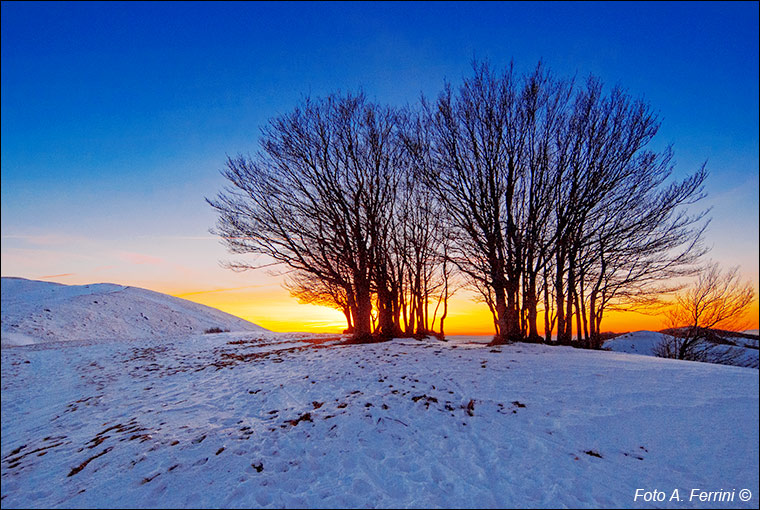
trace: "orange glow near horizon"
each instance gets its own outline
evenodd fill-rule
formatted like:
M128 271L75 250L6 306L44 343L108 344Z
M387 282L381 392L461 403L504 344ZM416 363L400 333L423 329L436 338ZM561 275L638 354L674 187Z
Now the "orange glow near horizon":
M326 307L299 303L284 289L263 288L259 289L242 288L238 289L216 289L211 291L169 292L171 295L216 308L254 323L272 331L289 332L339 333L347 327L345 317L340 311ZM476 302L464 293L449 299L449 312L444 324L445 334L450 335L494 335L494 328L491 313L485 304ZM667 326L664 314L650 315L634 312L617 312L611 311L606 313L602 323L602 331L618 333L643 330L659 331ZM746 329L758 328L758 301L756 298L748 312ZM539 332L543 334L543 316L539 315ZM440 316L437 317L435 327L437 331Z
M31 279L42 279L70 285L80 285L101 282L118 282L163 293L213 307L277 332L341 333L347 326L343 312L326 307L299 303L282 287L280 278L269 277L232 275L220 269L218 273L212 273L212 277L204 277L199 273L188 273L182 278L171 279L155 280L119 277L115 275L93 277L89 275L58 273L42 277L35 275L25 276ZM462 290L449 300L448 314L444 327L446 335L494 335L494 329L492 317L486 305L472 300L473 293ZM668 326L663 311L655 315L649 315L633 312L605 312L601 331L619 333L644 330L658 331ZM751 305L746 315L746 321L736 329L757 329L760 312L757 297ZM543 335L543 316L539 314L538 323L539 333ZM757 275L753 274L752 281L757 294ZM438 331L440 315L435 320L434 328ZM434 306L430 306L431 320ZM191 286L185 282L196 282ZM211 281L221 284L216 286Z
M217 289L210 291L187 292L181 293L170 292L171 295L216 308L254 323L272 331L285 332L299 332L340 333L346 326L345 317L340 311L322 306L299 304L285 289L264 287L259 289L244 288L238 289Z

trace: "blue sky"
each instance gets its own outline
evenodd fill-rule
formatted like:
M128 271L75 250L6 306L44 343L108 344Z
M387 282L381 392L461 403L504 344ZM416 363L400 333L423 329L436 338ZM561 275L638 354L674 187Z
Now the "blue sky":
M415 102L421 94L434 97L446 79L455 83L468 72L473 57L501 66L513 59L518 70L530 70L540 58L558 75L585 78L590 72L646 98L661 115L662 127L654 145L674 144L678 175L686 175L707 159L713 221L706 241L715 247L712 256L728 265L739 264L757 288L758 232L758 2L731 3L594 3L234 3L38 3L2 2L2 141L2 274L37 278L66 273L50 279L67 283L117 281L177 293L241 286L281 293L278 279L264 274L232 274L217 265L227 254L207 232L216 218L203 199L224 185L218 172L227 154L254 152L259 128L272 116L289 110L306 94L319 95L362 87L373 99L398 105Z

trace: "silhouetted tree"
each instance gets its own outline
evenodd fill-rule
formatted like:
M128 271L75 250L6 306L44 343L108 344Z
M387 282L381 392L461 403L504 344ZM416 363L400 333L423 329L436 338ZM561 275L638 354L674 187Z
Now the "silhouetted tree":
M516 253L512 244L516 228L513 205L517 175L516 162L524 140L524 133L518 129L517 89L511 68L500 74L493 72L489 66L475 64L473 77L465 78L457 93L448 84L434 105L423 105L431 132L431 156L429 164L421 165L427 182L444 207L457 242L452 246L451 260L473 285L486 290L487 300L493 311L497 332L494 343L520 338L517 298L519 283L515 278Z
M431 132L428 120L417 112L406 111L401 136L406 157L403 190L400 195L397 233L400 237L397 253L404 269L405 281L403 300L408 306L404 311L404 329L407 335L423 336L434 333L436 319L439 309L443 306L437 336L443 337L443 325L448 312L448 301L458 286L452 282L452 265L449 258L449 251L452 244L451 231L445 217L445 206L422 178L431 166ZM429 308L433 305L434 300L435 304L431 317Z
M558 337L559 343L569 343L573 336L573 318L576 324L576 337L594 346L599 343L598 333L605 309L648 302L669 288L661 286L666 280L693 273L695 264L704 252L700 242L704 227L704 213L689 216L687 208L703 197L703 184L707 174L703 167L683 181L667 184L673 168L671 149L658 152L645 149L659 129L659 124L649 105L633 98L617 87L605 96L600 80L592 78L575 94L572 111L557 143L558 156L554 174L556 242L554 268Z
M369 102L363 95L331 95L327 99L306 100L292 112L273 119L262 131L260 151L253 157L229 158L224 175L232 184L208 202L220 213L216 230L231 252L260 254L329 283L345 288L357 340L366 340L371 333L372 291L375 286L381 303L385 303L384 282L376 282L383 260L379 260L380 245L387 234L398 180L398 144L392 143L397 118L392 110ZM384 331L388 325L387 316L380 314L380 326ZM239 269L253 267L245 262L230 264Z
M718 336L712 330L717 329L735 329L741 326L755 293L750 283L741 281L737 268L732 268L723 274L718 264L714 263L704 268L691 288L677 295L675 305L667 314L671 335L666 336L655 348L655 354L662 357L696 361L731 364L737 356L736 351L716 343Z

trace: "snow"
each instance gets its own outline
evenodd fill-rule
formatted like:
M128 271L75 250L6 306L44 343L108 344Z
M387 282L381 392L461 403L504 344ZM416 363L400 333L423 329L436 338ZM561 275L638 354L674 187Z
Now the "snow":
M489 337L453 336L446 341L398 339L373 345L344 345L340 336L272 332L213 309L147 290L110 284L74 286L2 278L2 368L0 498L3 507L315 507L712 507L715 503L688 499L692 489L712 491L754 490L753 499L744 503L736 496L729 506L758 508L758 377L754 369L662 359L649 355L661 334L641 331L607 342L614 352L525 344L488 347ZM648 502L634 499L637 489L679 492L682 501ZM210 326L233 330L227 333L201 334Z
M612 351L654 356L653 349L668 336L659 332L647 331L636 331L638 332L629 333L619 336L605 342L604 347Z
M9 331L2 331L2 346L13 346L30 345L34 344L39 343L39 339L20 333Z
M457 337L448 342L404 340L368 345L341 345L337 337L252 332L92 342L74 340L2 349L2 507L441 507L716 507L714 502L687 501L691 490L753 490L753 499L745 503L736 498L727 507L758 508L758 376L754 369L671 360L625 353L523 344L489 348L482 337ZM680 490L681 501L650 503L633 500L637 489Z
M1 333L3 346L24 345L55 341L125 339L184 336L216 327L230 331L266 331L259 326L213 308L145 289L112 284L69 285L16 278L2 277L2 328Z
M612 351L644 355L650 356L654 356L654 348L669 336L662 333L649 331L637 331L619 336L605 342L604 348ZM740 355L736 363L740 366L752 368L756 368L760 367L760 357L757 347L757 340L737 337L732 337L727 339L737 344L735 346L727 345L717 345L713 348L717 351L738 351Z

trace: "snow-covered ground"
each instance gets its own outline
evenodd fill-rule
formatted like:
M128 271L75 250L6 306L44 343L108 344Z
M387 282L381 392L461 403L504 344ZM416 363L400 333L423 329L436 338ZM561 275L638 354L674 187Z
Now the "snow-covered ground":
M654 355L653 350L657 345L665 339L666 335L658 332L648 331L639 331L631 333L627 333L609 340L604 343L604 347L611 351L645 355Z
M69 285L16 278L2 277L2 294L2 345L26 345L53 341L127 339L178 336L185 336L214 328L231 331L265 331L261 327L216 309L149 290L107 283L86 285Z
M250 332L196 335L183 338L52 343L2 349L2 507L403 507L758 507L758 377L755 369L669 360L633 354L522 344L491 348L473 338L452 338L451 342L400 340L370 345L340 345L334 337ZM731 503L688 501L692 490L736 492ZM681 501L647 502L634 499L637 489L665 491L669 499L678 488ZM750 502L739 501L740 489L753 491Z
M655 356L654 348L668 336L660 332L644 331L637 331L619 336L605 342L603 348L618 352ZM736 364L743 367L756 368L760 367L760 356L757 348L758 340L738 337L727 338L737 345L716 345L714 349L725 352L729 351L737 353Z

